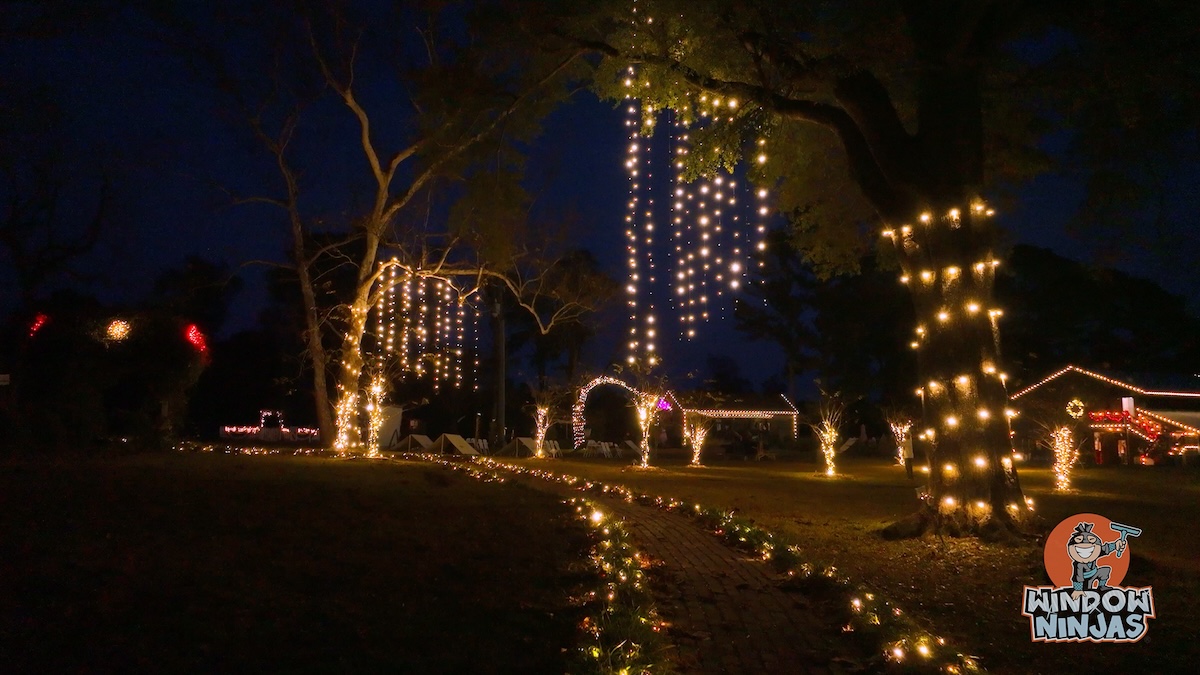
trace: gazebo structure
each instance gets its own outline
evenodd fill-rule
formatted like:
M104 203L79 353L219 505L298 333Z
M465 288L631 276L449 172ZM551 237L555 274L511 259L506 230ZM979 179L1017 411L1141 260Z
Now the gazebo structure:
M1069 365L1012 394L1009 399L1020 408L1022 418L1031 418L1015 425L1017 445L1029 445L1037 431L1033 426L1057 414L1065 414L1076 419L1091 432L1091 442L1085 446L1084 454L1098 464L1121 463L1152 463L1166 456L1193 458L1200 453L1200 376L1182 376L1106 374L1073 365Z

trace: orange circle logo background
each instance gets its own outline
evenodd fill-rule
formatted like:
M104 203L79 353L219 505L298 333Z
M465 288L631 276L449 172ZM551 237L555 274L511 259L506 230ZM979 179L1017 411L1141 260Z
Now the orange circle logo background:
M1047 538L1044 551L1044 560L1047 573L1055 587L1072 587L1073 562L1067 553L1067 544L1077 524L1081 522L1094 524L1093 532L1106 544L1120 539L1120 533L1110 529L1111 520L1101 515L1090 513L1083 513L1069 517L1058 524ZM1128 569L1130 557L1128 546L1120 558L1116 557L1116 552L1101 556L1097 561L1098 566L1107 566L1111 568L1111 575L1108 581L1109 586L1120 586Z

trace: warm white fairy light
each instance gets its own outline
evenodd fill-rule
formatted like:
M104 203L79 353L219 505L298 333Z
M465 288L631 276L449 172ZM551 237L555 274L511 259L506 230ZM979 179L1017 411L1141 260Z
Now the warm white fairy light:
M349 393L344 392L340 384L338 388L337 402L335 408L335 428L336 434L334 442L334 449L340 453L349 452L352 448L351 439L356 435L357 421L357 393L353 392Z
M653 322L654 310L652 300L648 300L645 314L640 310L639 303L642 287L651 298L654 278L653 259L653 200L648 200L645 208L641 203L644 183L650 190L650 175L640 178L643 163L648 165L650 153L650 139L640 134L641 126L649 120L642 116L651 114L649 110L643 111L640 102L629 92L624 99L628 140L625 164L628 176L629 188L625 217L629 278L626 289L630 323L626 362L633 364L644 358L647 363L658 360L652 353L654 341L645 334L649 325ZM627 70L628 79L635 82L638 78L636 69L631 65Z
M538 405L535 409L535 457L540 458L545 458L544 446L545 439L550 423L549 407L544 405Z
M367 452L368 457L377 458L381 456L379 438L384 419L384 408L383 404L386 380L382 373L375 373L372 377L366 392L366 402L365 409L368 421Z
M621 380L608 376L599 376L580 388L576 402L572 409L573 440L575 449L582 447L585 441L585 427L586 423L585 412L587 397L595 387L607 384L617 386L637 395L641 393Z
M403 328L401 332L401 340L402 344L399 350L401 370L408 372L412 367L409 346L413 339L413 299L414 285L411 273L406 273L404 278L402 296L402 308Z
M825 476L832 476L836 475L835 459L837 442L839 438L840 410L830 409L822 412L822 420L813 428L819 440L821 450L825 465Z
M896 443L897 461L900 465L904 465L904 446L907 440L913 425L912 421L906 418L889 418L888 424Z
M685 434L687 441L691 448L692 453L691 466L701 466L702 451L705 440L711 428L711 423L706 418L698 417L686 425ZM688 416L685 412L684 416L686 421Z
M745 288L751 248L765 250L766 219L770 211L765 201L769 193L765 188L755 189L756 201L732 175L722 172L698 178L690 184L683 181L682 174L690 150L690 121L677 117L674 111L667 110L670 132L667 136L673 176L670 204L669 277L663 280L668 299L677 314L680 339L691 339L697 336L698 326L729 307L722 299L727 292ZM643 362L654 366L661 357L650 317L656 316L655 292L659 264L654 260L655 202L647 196L652 188L649 139L637 130L653 122L656 111L639 103L634 85L638 81L636 68L630 67L625 72L628 91L624 103L629 140L625 162L630 188L625 217L629 276L626 290L631 325L626 342L628 364ZM696 105L704 124L724 123L738 106L727 99L700 94ZM758 214L756 218L745 217L751 207ZM765 138L758 141L760 154L765 150Z
M1064 491L1070 489L1070 476L1072 468L1079 456L1079 450L1073 439L1073 432L1069 427L1061 426L1051 432L1051 444L1054 458L1053 467L1055 478L1055 490Z
M473 353L474 357L472 374L473 384L473 390L478 391L480 387L479 381L480 361L480 344L481 322L481 314L478 303L475 303L473 311L473 316L472 329L474 345Z
M477 389L478 353L478 305L470 309L464 306L471 298L462 297L453 280L443 278L427 278L429 273L404 267L398 259L392 258L385 273L380 274L380 284L387 284L377 292L378 301L374 310L377 316L375 359L378 369L386 371L390 363L398 365L401 372L429 378L436 392L444 386L460 388L465 384L465 374L469 366ZM465 314L473 310L474 349L469 349ZM466 360L473 357L473 364Z
M111 342L121 342L125 340L130 336L132 327L130 321L123 319L112 319L106 327L105 334L107 340Z
M650 460L650 433L657 416L660 397L654 394L639 391L636 395L635 407L640 430L642 435L639 448L641 457L639 465L643 468L648 468Z

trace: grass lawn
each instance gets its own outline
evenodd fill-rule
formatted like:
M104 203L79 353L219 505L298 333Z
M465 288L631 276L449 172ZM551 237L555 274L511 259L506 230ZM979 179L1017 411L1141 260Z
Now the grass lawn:
M395 462L341 461L299 458L174 455L103 460L0 463L0 650L3 672L564 672L580 614L566 599L589 579L581 564L588 542L584 529L557 498L517 486L480 483L450 471Z
M689 468L683 451L667 451L653 461L661 468L645 472L628 466L629 460L593 459L529 460L561 472L627 485L645 493L672 497L737 511L803 547L808 562L834 566L857 581L866 582L972 654L983 656L983 665L994 673L1072 672L1105 669L1111 672L1191 672L1200 659L1200 608L1200 471L1161 467L1077 469L1076 493L1053 494L1050 471L1039 468L1021 469L1023 485L1036 504L1037 513L1052 525L1075 513L1094 512L1143 529L1143 536L1129 541L1132 558L1126 585L1153 585L1157 614L1145 639L1133 645L1031 643L1028 619L1020 614L1022 586L1047 584L1041 542L1025 547L1008 547L964 540L930 538L896 542L885 541L876 533L882 526L916 509L915 488L922 483L920 473L912 483L892 460L844 458L838 464L843 477L827 480L812 457L782 455L775 461L716 460L703 468Z

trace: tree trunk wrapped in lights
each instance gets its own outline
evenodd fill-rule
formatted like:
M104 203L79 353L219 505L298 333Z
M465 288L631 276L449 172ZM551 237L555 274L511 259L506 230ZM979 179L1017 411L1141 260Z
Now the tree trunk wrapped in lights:
M550 421L550 410L548 406L540 405L535 408L535 457L540 458L545 458L544 445Z
M336 434L333 445L334 450L341 454L352 452L358 445L358 396L357 391L345 392L339 384L337 403L335 409L335 422Z
M645 469L650 466L650 456L651 452L650 441L651 430L657 417L659 403L661 399L660 395L637 391L635 405L639 427L642 435L640 445L640 453L641 457L640 466Z
M913 424L911 420L905 417L895 416L889 416L887 422L892 433L897 446L896 451L896 460L902 467L905 463L904 450L904 446L909 436Z
M367 456L373 458L381 457L379 437L383 422L383 404L385 393L386 378L380 373L376 373L372 377L366 393L366 400L365 409L368 421Z
M1055 491L1066 491L1070 489L1070 476L1072 468L1079 458L1079 449L1074 440L1071 428L1062 425L1051 432L1050 441L1053 454L1053 472L1055 476Z
M689 421L686 413L684 413L685 426L684 435L691 448L692 453L691 466L701 466L702 449L706 438L712 426L711 420L707 418L698 416Z
M924 381L918 390L926 416L926 437L934 442L930 502L940 520L952 530L972 530L997 514L1007 520L1027 509L1009 455L1009 420L1013 412L1007 408L1006 376L1000 369L998 321L1003 312L993 304L993 284L998 264L991 243L995 238L992 210L976 199L964 204L922 213L883 232L893 241L901 264L900 282L910 287L918 317L912 341Z
M836 468L835 464L837 445L839 438L839 427L842 420L843 406L834 400L826 400L822 402L820 413L820 422L811 426L818 439L825 466L824 475L831 477L836 475Z

